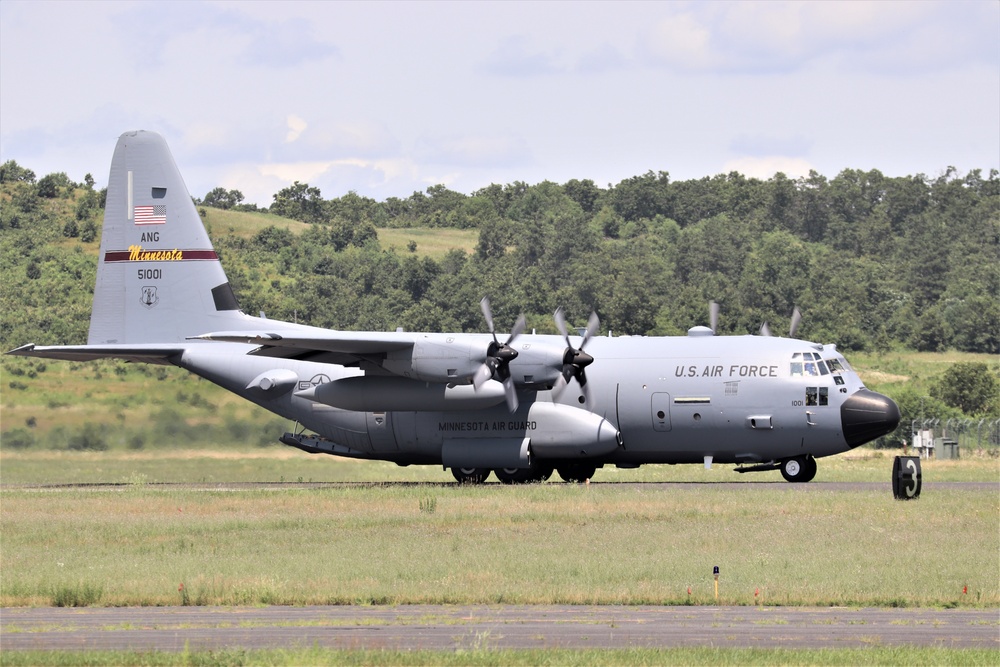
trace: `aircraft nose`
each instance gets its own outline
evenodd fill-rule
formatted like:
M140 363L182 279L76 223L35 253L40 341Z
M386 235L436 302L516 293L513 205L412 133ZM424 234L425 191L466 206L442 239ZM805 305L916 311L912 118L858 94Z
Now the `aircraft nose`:
M853 448L871 441L896 429L901 417L899 408L893 400L886 396L863 388L847 399L841 407L841 414L844 437L849 447Z

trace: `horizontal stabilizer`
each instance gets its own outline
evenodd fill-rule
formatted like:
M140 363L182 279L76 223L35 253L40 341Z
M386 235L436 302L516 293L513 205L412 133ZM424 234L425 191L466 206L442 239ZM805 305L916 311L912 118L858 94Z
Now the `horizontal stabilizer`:
M184 351L185 347L150 344L114 345L37 346L33 344L27 344L6 353L10 355L53 359L71 361L89 361L101 359L121 359L134 362L169 364L172 357L180 356Z

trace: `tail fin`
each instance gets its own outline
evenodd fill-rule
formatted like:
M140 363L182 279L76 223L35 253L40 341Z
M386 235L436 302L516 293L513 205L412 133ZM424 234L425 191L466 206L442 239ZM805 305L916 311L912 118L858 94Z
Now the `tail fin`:
M220 329L239 328L252 319L241 313L223 269L164 139L153 131L126 132L118 140L111 166L88 344L93 345L184 342L185 337Z

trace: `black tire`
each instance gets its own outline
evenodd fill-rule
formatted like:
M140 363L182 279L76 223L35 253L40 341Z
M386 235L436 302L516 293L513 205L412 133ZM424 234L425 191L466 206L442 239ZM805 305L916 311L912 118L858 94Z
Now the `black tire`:
M451 471L456 480L461 484L480 484L486 481L492 471L487 468L460 468L452 467Z
M539 483L548 480L553 471L553 467L545 466L533 465L528 468L508 468L496 469L493 471L499 481L505 484L521 484L537 482Z
M817 469L817 465L814 458L808 456L790 458L782 462L780 470L783 477L786 481L793 483L805 483L811 481L815 476Z
M582 483L592 478L596 471L596 467L583 464L572 464L558 467L557 470L560 477L567 483Z

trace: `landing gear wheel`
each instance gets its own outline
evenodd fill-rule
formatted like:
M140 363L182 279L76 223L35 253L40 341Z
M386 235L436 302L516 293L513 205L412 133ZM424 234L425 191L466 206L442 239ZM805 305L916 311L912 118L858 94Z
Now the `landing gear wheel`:
M596 467L583 464L569 464L571 465L561 466L556 469L560 477L567 483L582 483L592 478L596 471Z
M817 471L817 465L814 459L810 456L804 456L786 460L782 462L780 470L783 477L786 481L794 483L803 483L811 481L814 477Z
M496 469L493 471L499 481L505 484L522 484L536 482L543 482L549 479L553 471L552 467L534 465L528 468L508 468Z
M481 484L489 477L491 470L487 468L462 468L452 467L451 471L456 480L461 484Z

